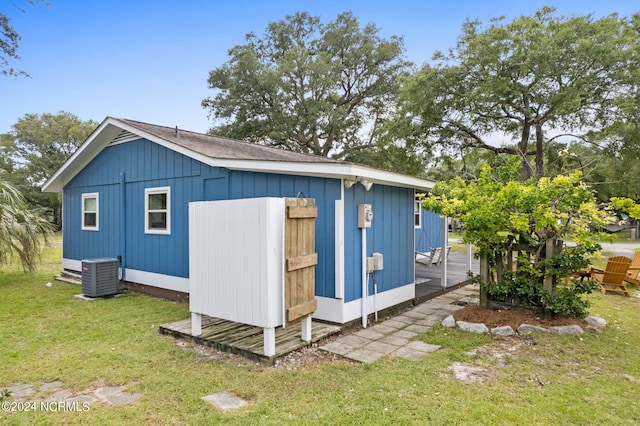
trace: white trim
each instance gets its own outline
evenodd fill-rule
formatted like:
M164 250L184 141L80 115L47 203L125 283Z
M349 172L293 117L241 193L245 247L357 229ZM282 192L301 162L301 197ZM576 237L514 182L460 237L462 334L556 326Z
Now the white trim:
M146 285L179 292L189 293L189 278L178 277L169 275L149 272L126 268L126 281L127 281L137 284ZM81 273L82 267L82 261L73 259L63 258L62 261L63 268Z
M361 317L361 300L357 299L347 303L340 299L329 298L316 296L318 306L313 318L340 324L343 324ZM189 279L167 275L135 270L126 268L127 281L181 292L189 293ZM377 309L381 310L407 301L415 298L415 283L407 285L377 294ZM63 259L63 268L75 271L81 271L81 260ZM369 311L373 312L371 306Z
M422 204L420 200L414 198L413 208L414 216L414 229L422 229ZM418 225L415 224L416 215L418 218ZM416 210L416 204L418 208L417 212Z
M126 275L126 281L138 284L142 284L174 291L189 293L189 278L178 277L174 276L137 270L127 268L125 269Z
M171 187L169 186L161 187L145 188L144 201L145 227L145 234L154 234L171 235ZM150 229L149 220L149 204L148 206L149 195L153 195L156 194L166 194L166 229ZM154 212L164 212L164 210L158 210Z
M211 158L150 134L114 118L107 117L87 140L43 186L42 190L46 192L58 192L115 138L119 135L122 130L128 131L162 146L214 167L220 167L235 170L300 175L353 180L363 179L376 184L382 184L399 187L413 188L427 190L433 188L434 182L427 180L371 168L351 163L326 163L231 159Z
M60 192L65 185L70 181L111 142L114 138L118 136L123 129L119 126L119 122L110 117L108 117L98 126L81 146L53 175L42 187L42 192Z
M85 193L81 194L81 229L87 231L99 231L99 192L93 192L91 193ZM96 203L96 209L95 213L96 215L96 219L95 226L85 226L85 199L90 199L95 197Z
M344 304L342 300L315 296L319 306L318 307L312 318L342 324L360 318L362 314L361 307L361 299L357 299ZM378 311L391 307L415 298L415 284L412 283L407 285L383 292L377 294L377 300L376 302ZM370 305L367 313L372 313L374 308Z
M344 305L343 300L316 296L317 308L312 317L315 319L341 324L345 323L344 318Z
M442 248L441 253L441 286L447 289L448 283L447 284L448 273L448 217L446 216L442 216L441 245Z
M81 272L82 268L82 261L80 260L70 259L64 258L63 257L62 262L63 269L67 269L72 271Z

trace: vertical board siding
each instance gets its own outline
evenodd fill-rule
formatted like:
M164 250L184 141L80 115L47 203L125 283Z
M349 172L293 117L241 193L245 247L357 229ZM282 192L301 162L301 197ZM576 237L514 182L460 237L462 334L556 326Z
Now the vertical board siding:
M192 255L190 262L190 311L261 327L275 327L283 324L283 264L284 200L272 198L192 203L189 208L190 251Z
M63 233L63 254L65 258L80 260L89 258L126 256L125 263L127 268L180 277L188 277L188 206L188 202L202 199L202 175L217 174L214 169L175 152L143 139L107 147L64 188ZM144 234L144 188L171 186L171 235ZM99 192L99 231L81 231L81 193ZM122 219L120 173L125 173L125 205L126 217ZM123 231L122 225L126 220L125 254L122 245ZM174 164L183 164L181 168L175 168Z
M64 257L79 260L102 257L111 257L116 258L120 255L121 247L121 223L118 219L121 202L119 184L109 184L101 186L89 186L81 188L65 189L63 195L64 199L63 220L63 229L64 233L63 246ZM86 231L81 229L82 220L81 194L95 192L99 193L98 216L99 224L98 231Z
M421 209L422 217L422 224L421 228L415 230L415 239L416 251L421 252L429 252L431 247L440 247L442 244L442 217L437 213L423 209Z
M229 199L268 197L314 198L318 209L318 216L315 222L315 242L318 261L315 272L315 295L330 298L335 297L335 201L341 198L341 181L337 179L330 179L302 176L260 173L237 171L229 171Z
M316 249L319 259L316 269L316 296L335 297L335 200L340 199L341 180L287 175L233 171L211 167L146 140L142 139L107 147L64 188L63 225L64 229L63 258L80 260L89 258L125 256L126 268L186 278L189 278L188 227L188 203L194 201L267 197L297 197L314 198L319 211L315 231ZM144 188L171 186L171 235L144 234ZM99 192L100 226L97 232L81 231L81 193ZM121 217L120 173L125 173L125 218ZM121 225L126 221L125 254L122 243L123 229Z
M414 256L412 244L414 228L413 221L413 190L374 184L370 191L366 191L362 185L357 184L345 190L344 217L345 239L345 301L348 302L362 298L361 279L361 231L357 226L358 204L364 203L371 204L374 214L371 228L367 230L367 257L371 256L373 252L383 253L384 269L375 273L379 292L394 289L414 282ZM373 279L369 279L369 293L373 295Z

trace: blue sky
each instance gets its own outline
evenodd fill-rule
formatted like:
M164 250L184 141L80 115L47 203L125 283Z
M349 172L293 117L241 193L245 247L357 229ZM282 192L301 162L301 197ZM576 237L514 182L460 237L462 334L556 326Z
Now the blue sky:
M0 77L0 133L8 132L15 123L27 113L70 112L85 120L92 119L100 122L107 116L127 118L206 133L211 123L199 102L213 93L207 87L208 72L226 63L228 49L244 42L245 33L253 32L261 36L269 22L280 20L298 11L306 11L328 23L342 11L351 10L362 23L375 23L384 37L395 35L404 37L407 58L418 65L428 61L434 52L454 46L462 24L468 18L486 21L491 17L506 15L508 19L532 13L544 4L554 5L562 15L593 13L599 17L615 12L624 17L640 11L638 0L569 0L552 2L509 0L463 0L435 1L431 0L295 1L275 0L269 1L137 0L49 0L50 6L29 6L25 0L0 0L0 11L11 19L10 23L21 36L18 53L23 58L11 64L30 73L31 78ZM21 12L14 3L26 11Z

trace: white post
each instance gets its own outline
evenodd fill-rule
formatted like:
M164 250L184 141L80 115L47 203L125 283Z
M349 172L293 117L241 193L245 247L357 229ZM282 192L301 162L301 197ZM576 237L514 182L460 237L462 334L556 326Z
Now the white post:
M447 276L448 258L447 254L448 240L448 217L443 216L442 229L441 254L440 252L441 259L442 271L441 286L445 288L447 287Z
M302 319L302 337L301 335L302 340L306 342L310 342L312 338L312 317L313 316L309 315Z
M471 244L467 244L466 248L467 260L468 267L467 269L468 271L472 271L472 260L473 256L472 251L472 246Z
M263 347L264 345L264 352L265 356L271 356L275 355L275 328L264 328L263 330L264 342Z
M202 333L202 316L200 313L192 312L191 315L191 332L192 336L200 336Z

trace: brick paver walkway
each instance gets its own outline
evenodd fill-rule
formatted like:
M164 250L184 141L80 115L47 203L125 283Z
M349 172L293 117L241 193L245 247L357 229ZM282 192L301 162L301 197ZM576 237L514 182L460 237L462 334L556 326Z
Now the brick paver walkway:
M338 354L353 360L366 363L371 363L386 355L400 357L411 360L416 360L423 356L440 348L439 346L428 344L418 340L411 340L417 336L430 330L432 326L463 307L460 303L478 303L478 290L471 285L467 285L421 304L399 315L390 318L378 324L342 337L321 347L321 349Z

